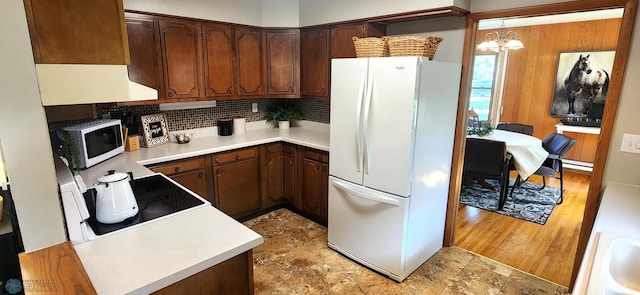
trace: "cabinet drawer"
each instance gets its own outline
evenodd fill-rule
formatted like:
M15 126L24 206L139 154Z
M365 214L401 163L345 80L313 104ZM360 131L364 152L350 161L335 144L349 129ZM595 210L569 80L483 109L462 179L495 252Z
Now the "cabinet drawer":
M305 150L304 153L304 157L310 159L318 161L324 163L328 163L328 155L329 154L320 152L309 150Z
M221 153L213 155L213 165L215 166L240 160L247 159L255 157L258 157L258 150L256 146L251 148L244 149Z
M167 175L179 174L180 173L204 168L205 164L204 158L192 158L194 159L182 160L178 161L169 163L163 165L152 167L151 168L152 171L160 173Z

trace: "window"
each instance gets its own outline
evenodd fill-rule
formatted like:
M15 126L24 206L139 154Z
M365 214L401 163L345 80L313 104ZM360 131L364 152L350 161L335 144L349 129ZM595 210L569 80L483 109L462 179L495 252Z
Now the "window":
M480 55L476 55L474 61L471 90L470 101L470 108L473 108L478 115L479 120L483 121L491 118L491 102L494 92L494 83L497 61L497 54L484 54Z

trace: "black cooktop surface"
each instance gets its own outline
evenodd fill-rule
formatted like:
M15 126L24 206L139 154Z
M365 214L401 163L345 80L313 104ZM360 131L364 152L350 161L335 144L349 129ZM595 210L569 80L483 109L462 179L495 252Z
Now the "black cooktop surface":
M151 176L133 180L130 182L139 208L138 214L120 223L112 224L105 224L98 222L95 218L95 199L96 193L95 189L89 189L84 194L88 209L91 216L88 220L90 226L96 235L101 235L161 217L203 204L205 203L194 196L176 185L166 178L161 175L156 174Z

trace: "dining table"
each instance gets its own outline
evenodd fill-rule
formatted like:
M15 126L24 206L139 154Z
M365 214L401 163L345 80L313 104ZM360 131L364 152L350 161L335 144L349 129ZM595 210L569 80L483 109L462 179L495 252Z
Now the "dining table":
M493 129L491 134L483 136L471 135L468 137L473 137L490 140L502 141L506 143L506 151L511 154L514 164L516 170L522 179L526 179L534 173L542 164L547 158L549 154L542 146L542 142L539 138L525 134L510 131Z

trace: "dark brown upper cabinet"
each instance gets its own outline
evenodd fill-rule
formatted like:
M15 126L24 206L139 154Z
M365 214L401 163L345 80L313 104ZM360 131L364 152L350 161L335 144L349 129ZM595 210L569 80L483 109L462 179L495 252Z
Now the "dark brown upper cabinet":
M208 24L202 24L202 34L204 58L204 75L205 93L207 97L217 97L232 96L237 94L236 71L236 65L234 28L228 25Z
M301 31L301 38L300 42L301 50L301 96L320 99L329 99L330 85L330 73L329 69L330 65L329 39L330 29L325 27L306 30Z
M295 98L300 97L300 33L298 29L289 29L285 30L270 30L266 31L266 40L265 44L266 59L266 75L267 91L266 95L270 97Z
M170 20L159 20L161 53L163 72L163 76L166 98L170 99L189 98L197 98L201 96L201 70L199 36L199 31L196 24L188 21Z
M94 1L74 0L59 1L41 0L25 0L25 7L34 54L35 63L40 64L105 64L124 65L129 63L129 53L124 19L123 0L98 0Z
M236 71L239 90L238 95L242 97L260 97L265 93L264 89L262 51L263 37L262 29L245 28L237 27L235 33L235 37L237 64Z

